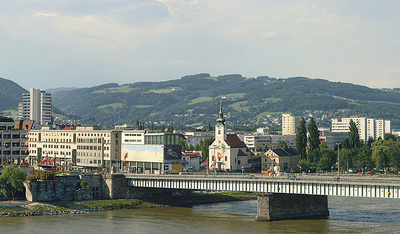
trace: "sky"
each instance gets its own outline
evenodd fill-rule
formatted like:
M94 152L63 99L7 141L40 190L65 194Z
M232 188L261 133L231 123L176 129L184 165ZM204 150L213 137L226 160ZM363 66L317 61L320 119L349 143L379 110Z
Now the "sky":
M246 77L268 76L278 78L283 78L299 76L365 85L374 88L400 88L400 13L400 1L396 0L258 0L48 0L2 0L0 10L0 77L12 80L26 89L33 88L45 89L64 87L90 87L107 83L125 84L146 81L163 81L177 79L189 74L208 73L214 76L230 74L240 74Z

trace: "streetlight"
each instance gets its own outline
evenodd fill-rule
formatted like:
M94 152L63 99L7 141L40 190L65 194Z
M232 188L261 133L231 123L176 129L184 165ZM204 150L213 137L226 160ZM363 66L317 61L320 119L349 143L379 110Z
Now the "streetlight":
M340 157L339 155L340 145L342 143L336 143L338 147L337 151L338 149L338 179L340 176L340 159L339 161Z
M244 172L244 167L242 167L242 177Z

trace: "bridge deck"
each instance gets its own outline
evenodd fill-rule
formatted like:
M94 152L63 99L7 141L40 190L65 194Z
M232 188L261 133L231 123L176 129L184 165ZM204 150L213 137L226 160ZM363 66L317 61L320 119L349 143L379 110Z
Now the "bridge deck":
M281 177L272 177L248 175L167 175L149 175L127 174L128 185L136 187L145 187L175 189L182 189L216 191L234 191L257 192L284 193L319 195L344 196L359 197L394 198L400 198L400 180L396 179L374 178L342 178L336 182L333 177L303 177L299 178Z

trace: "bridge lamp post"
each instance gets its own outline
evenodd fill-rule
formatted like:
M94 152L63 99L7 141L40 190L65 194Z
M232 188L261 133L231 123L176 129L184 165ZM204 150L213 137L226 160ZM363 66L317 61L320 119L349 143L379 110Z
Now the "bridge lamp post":
M342 143L336 143L338 147L337 151L338 149L338 179L340 176L340 154L339 156L340 144Z

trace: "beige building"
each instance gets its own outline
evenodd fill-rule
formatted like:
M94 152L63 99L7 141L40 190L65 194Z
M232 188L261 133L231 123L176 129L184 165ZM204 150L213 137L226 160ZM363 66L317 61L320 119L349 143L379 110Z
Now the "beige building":
M121 162L121 130L95 130L89 127L77 127L76 130L50 130L46 129L40 130L33 130L29 132L29 156L26 158L31 165L36 166L47 156L49 162L54 156L56 159L56 163L59 167L64 168L75 166L91 170L103 166L111 170L111 168L115 169L120 168Z
M296 129L299 124L299 120L300 121L298 116L293 116L290 114L282 114L282 135L296 135Z
M271 171L270 169L275 167L279 167L280 168L280 172L285 172L289 173L298 171L297 163L301 160L301 155L295 149L291 148L286 148L288 149L271 149L269 150L262 156L261 161L262 172L266 173L270 173ZM275 173L277 173L276 170Z

